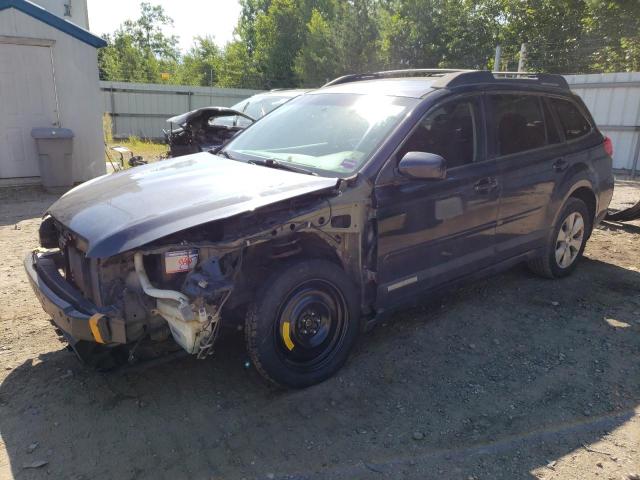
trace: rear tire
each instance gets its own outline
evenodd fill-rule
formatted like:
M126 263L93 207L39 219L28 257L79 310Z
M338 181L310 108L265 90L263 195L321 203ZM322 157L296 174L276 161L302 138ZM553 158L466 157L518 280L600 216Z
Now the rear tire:
M293 388L302 388L324 381L341 368L356 340L359 332L360 314L358 289L338 266L328 261L319 259L293 262L285 265L269 277L257 294L254 302L248 309L245 322L246 347L253 364L263 377L276 385Z
M583 254L586 242L591 233L592 223L587 206L582 200L571 196L565 204L553 230L548 240L543 255L528 262L529 268L535 273L546 278L560 278L570 275L575 269Z

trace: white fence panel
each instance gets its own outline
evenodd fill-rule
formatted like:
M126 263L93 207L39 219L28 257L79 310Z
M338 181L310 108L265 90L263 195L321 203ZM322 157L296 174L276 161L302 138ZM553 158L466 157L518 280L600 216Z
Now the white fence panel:
M143 84L120 82L100 82L103 99L104 111L112 116L112 133L114 138L125 138L133 135L143 138L151 138L156 139L164 137L162 130L168 127L166 119L175 115L206 106L231 106L261 91L257 90L237 89L228 89L213 87L198 87L155 84Z
M611 138L614 148L614 168L636 172L640 166L640 72L623 72L619 73L576 75L565 76L572 90L581 97L593 115L597 125L603 133Z

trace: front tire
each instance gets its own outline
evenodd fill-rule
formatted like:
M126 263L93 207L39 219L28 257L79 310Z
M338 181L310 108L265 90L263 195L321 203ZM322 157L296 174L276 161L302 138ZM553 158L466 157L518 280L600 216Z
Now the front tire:
M300 261L287 264L269 277L257 294L246 315L246 344L249 355L258 372L270 382L280 386L302 388L324 381L341 368L358 336L360 313L358 291L342 269L333 263L320 259Z
M560 278L570 275L575 269L583 253L592 228L592 223L587 206L582 200L571 196L566 203L547 242L544 253L541 257L533 260L528 263L529 268L535 273L546 278Z

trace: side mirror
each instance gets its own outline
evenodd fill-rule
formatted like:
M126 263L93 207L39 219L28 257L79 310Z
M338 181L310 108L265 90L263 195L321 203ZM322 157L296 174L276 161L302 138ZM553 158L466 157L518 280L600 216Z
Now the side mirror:
M400 161L398 167L400 173L408 177L423 179L442 179L446 178L446 160L439 155L431 153L415 151L411 151L406 153Z

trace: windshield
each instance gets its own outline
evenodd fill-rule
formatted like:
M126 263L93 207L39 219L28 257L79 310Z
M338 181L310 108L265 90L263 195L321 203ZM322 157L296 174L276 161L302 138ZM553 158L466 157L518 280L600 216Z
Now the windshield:
M418 100L400 97L348 94L313 94L303 96L286 103L229 143L225 150L231 157L243 160L270 159L299 165L323 172L334 174L348 174L356 171L366 162L384 139L399 122L407 111Z

